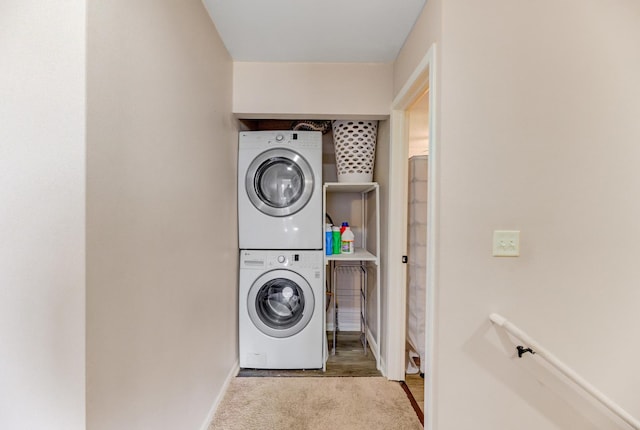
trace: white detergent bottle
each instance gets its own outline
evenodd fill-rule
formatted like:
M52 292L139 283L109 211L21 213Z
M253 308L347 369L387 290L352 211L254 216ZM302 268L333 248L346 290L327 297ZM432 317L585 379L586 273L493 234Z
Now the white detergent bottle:
M355 240L354 234L348 225L342 234L341 239L341 254L354 254L354 238Z

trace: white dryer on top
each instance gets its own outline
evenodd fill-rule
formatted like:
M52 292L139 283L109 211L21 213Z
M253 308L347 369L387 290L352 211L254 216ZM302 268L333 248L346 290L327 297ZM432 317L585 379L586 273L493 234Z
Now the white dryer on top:
M322 180L322 133L313 131L254 131L240 133L239 138L238 169L238 199L239 249L323 249Z

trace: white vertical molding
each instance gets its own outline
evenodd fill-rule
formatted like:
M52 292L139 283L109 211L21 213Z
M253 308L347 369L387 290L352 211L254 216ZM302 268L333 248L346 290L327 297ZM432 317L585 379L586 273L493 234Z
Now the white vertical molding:
M407 176L407 155L408 121L406 110L393 108L390 119L391 135L389 181L388 223L389 227L387 258L389 262L387 277L387 299L388 329L386 335L386 375L389 380L405 380L404 364L406 331L406 267L401 261L401 257L406 254L407 244L406 230L407 222L407 195L408 191Z
M375 346L377 366L378 370L382 370L381 349L382 330L381 293L381 269L380 246L381 237L380 228L380 189L379 185L376 185L375 190L376 208L377 206L376 215L376 291L377 329Z
M425 400L424 410L425 414L424 429L431 430L435 429L436 379L435 370L436 303L437 297L436 290L437 280L438 204L437 167L438 163L437 118L437 104L436 45L432 44L430 48L398 94L392 105L391 120L390 174L389 197L389 230L388 251L389 265L387 283L387 308L389 325L387 336L387 378L400 380L404 379L404 344L406 336L406 268L400 261L400 257L406 251L407 195L408 118L407 111L411 105L425 90L429 89L429 138L427 248L426 277L427 281L425 299L426 318L425 337L426 354L425 373ZM396 294L389 294L394 286L402 286Z
M436 392L437 377L435 372L436 362L435 343L436 345L437 297L437 253L439 218L438 214L439 198L437 182L439 152L437 112L437 87L436 46L434 43L427 52L426 60L429 65L429 152L428 163L427 238L426 291L425 298L426 302L425 353L426 359L425 374L429 376L425 379L425 400L424 409L425 415L424 426L425 430L435 430L435 405L437 401Z

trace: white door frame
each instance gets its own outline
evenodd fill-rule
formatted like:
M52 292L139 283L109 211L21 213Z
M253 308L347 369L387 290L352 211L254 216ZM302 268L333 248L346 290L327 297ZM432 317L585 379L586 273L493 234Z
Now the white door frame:
M429 430L433 428L434 392L434 350L435 322L436 236L438 220L436 211L438 200L436 188L437 145L436 114L437 110L436 97L436 46L434 43L398 94L392 105L390 126L391 134L389 175L388 244L387 311L386 364L387 378L394 380L405 380L406 300L407 290L406 267L401 260L407 251L408 173L409 119L408 111L411 105L429 88L429 134L427 228L426 296L425 389L425 429Z

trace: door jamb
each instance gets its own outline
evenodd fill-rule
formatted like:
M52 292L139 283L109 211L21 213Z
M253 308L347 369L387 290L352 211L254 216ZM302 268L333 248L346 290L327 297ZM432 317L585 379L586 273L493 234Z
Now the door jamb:
M413 102L429 88L429 134L427 228L426 294L425 361L425 400L425 429L429 430L433 429L435 396L434 364L435 324L436 277L437 209L438 198L436 185L437 149L436 110L436 45L434 42L393 101L391 112L391 133L389 177L389 229L388 240L387 315L388 327L386 339L387 347L386 371L388 379L404 381L405 371L406 307L407 288L406 283L406 269L400 257L406 254L407 247L408 173L408 110Z

